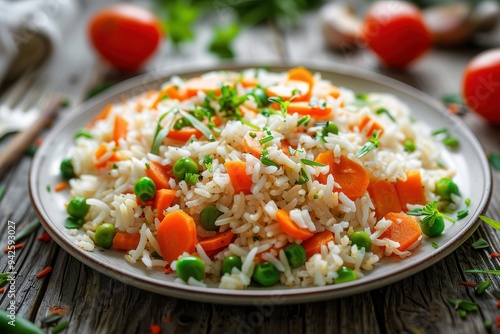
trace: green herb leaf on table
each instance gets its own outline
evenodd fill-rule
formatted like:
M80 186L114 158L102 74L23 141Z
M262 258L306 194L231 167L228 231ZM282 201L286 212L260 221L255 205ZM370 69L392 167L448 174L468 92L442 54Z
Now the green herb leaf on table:
M32 221L25 227L22 230L16 234L15 239L15 243L18 243L27 237L38 229L40 225L41 225L39 219L35 219Z
M489 245L487 241L481 237L473 243L472 246L475 249L481 249L489 247Z
M494 153L489 152L488 154L487 152L488 159L493 169L497 171L500 171L500 154Z
M461 299L450 299L449 302L453 305L455 309L459 310L463 310L467 312L477 311L479 309L478 308L477 304L471 301L469 301Z
M5 193L5 188L4 186L0 186L0 201L1 201Z
M214 27L213 34L213 38L209 46L209 51L215 54L220 58L234 58L235 55L231 45L233 41L239 33L240 29L239 24L233 23L223 27Z
M4 287L7 283L10 278L10 273L1 273L0 276L0 288Z
M65 329L65 328L69 326L69 322L68 321L64 321L59 324L52 329L52 334L56 334L60 332Z
M63 316L59 314L55 313L54 313L42 319L41 320L42 323L46 325L49 325L54 323L61 319Z
M471 269L463 271L466 273L474 273L489 274L500 275L500 270L486 270L472 269Z
M492 283L491 280L487 280L476 286L475 291L476 295L482 295L491 284Z
M486 223L492 227L497 230L500 230L500 222L497 221L491 218L482 215L478 217Z

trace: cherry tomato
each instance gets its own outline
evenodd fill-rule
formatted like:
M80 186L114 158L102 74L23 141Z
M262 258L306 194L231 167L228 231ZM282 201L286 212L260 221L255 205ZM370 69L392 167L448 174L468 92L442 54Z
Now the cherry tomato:
M432 38L430 33L424 23L421 12L416 6L403 1L380 1L375 3L369 8L365 18L363 33L365 40L368 45L388 67L399 68L404 68L428 50L432 44Z
M140 6L129 4L117 4L105 8L96 13L91 19L89 25L89 36L92 43L97 52L115 68L122 71L134 71L139 69L153 54L159 46L162 36L161 24L157 17L150 11Z
M463 96L468 106L491 123L494 124L500 124L500 110L498 106L500 99L500 48L485 51L473 58L466 67L463 79Z

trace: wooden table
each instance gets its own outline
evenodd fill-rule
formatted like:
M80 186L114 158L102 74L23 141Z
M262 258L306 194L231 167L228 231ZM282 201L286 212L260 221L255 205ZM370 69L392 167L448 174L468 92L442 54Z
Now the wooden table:
M345 298L309 304L281 306L275 305L265 308L254 306L243 307L201 303L177 299L152 293L123 284L87 267L70 256L53 242L46 243L35 240L43 232L42 228L25 240L27 246L17 252L16 313L33 321L37 324L56 306L67 310L66 318L70 323L66 333L148 333L151 324L160 324L164 333L250 333L306 332L365 333L485 333L485 321L493 321L493 332L499 331L495 324L500 311L496 304L500 297L500 277L492 275L484 275L494 282L484 295L476 296L472 288L459 285L461 281L480 281L481 277L463 274L467 268L489 269L500 268L499 260L490 257L490 253L500 252L500 234L483 223L472 237L453 253L432 267L400 282L369 292ZM277 60L302 60L306 66L310 59L320 61L334 69L338 64L346 64L382 73L403 81L435 97L446 93L459 91L462 72L466 63L480 49L433 50L407 72L392 72L379 68L373 55L365 49L344 54L328 51L320 36L316 13L308 13L296 29L281 31L271 25L252 27L242 32L235 44L238 61ZM49 70L47 76L76 103L82 98L84 88L94 79L95 68L101 68L95 61L82 33L86 17L93 10L91 1L80 1L82 15L74 22L74 29L66 34L67 46L50 66L64 70ZM15 222L18 232L36 216L29 200L27 179L31 158L25 155L6 175L0 176L0 185L7 190L0 203L0 245L7 244L7 220ZM216 64L216 58L206 52L209 28L221 18L217 16L202 21L196 26L197 40L178 52L166 45L147 70L152 70L184 64ZM486 150L500 152L500 129L492 127L470 112L464 119L476 134ZM487 215L500 220L500 172L493 172L494 189ZM447 300L457 298L471 300L479 304L479 311L471 313L464 320ZM471 245L480 236L492 245L486 249L474 250ZM34 276L48 264L54 268L50 274L40 279ZM0 297L0 309L6 309L11 301L4 292ZM0 271L7 271L7 255L0 256ZM0 150L7 143L5 139L0 145Z

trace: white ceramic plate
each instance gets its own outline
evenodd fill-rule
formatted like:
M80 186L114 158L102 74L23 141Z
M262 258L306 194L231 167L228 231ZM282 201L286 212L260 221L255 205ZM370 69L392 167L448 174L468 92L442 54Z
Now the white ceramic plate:
M209 71L222 69L213 67L172 73L148 74L126 81L82 105L65 117L51 132L35 156L30 173L30 192L32 201L45 229L60 246L80 261L96 270L125 283L147 290L175 297L207 302L234 304L250 304L257 302L301 303L336 298L371 290L394 282L414 274L444 258L464 242L478 226L478 216L486 209L491 193L491 172L481 145L461 120L449 114L441 104L423 93L401 83L379 75L347 67L325 68L309 68L314 72L320 72L323 78L331 80L335 84L357 91L374 92L386 92L397 96L409 106L415 118L427 125L429 130L445 127L460 140L460 150L453 152L443 149L442 161L458 171L455 179L464 197L469 197L471 201L468 217L448 227L443 235L433 240L440 245L438 249L433 248L430 242L424 241L410 257L402 260L390 258L383 259L374 270L361 279L347 283L320 287L296 288L292 289L280 286L269 288L251 288L241 291L186 286L174 282L175 274L167 275L161 270L149 270L141 265L132 266L124 260L122 252L111 250L88 252L79 248L63 226L67 215L64 204L69 200L66 192L47 192L47 186L59 183L59 165L71 146L74 133L87 124L105 105L158 87L173 74L188 78ZM285 71L296 65L245 64L224 66L224 69L239 71L246 68L265 67L272 71Z

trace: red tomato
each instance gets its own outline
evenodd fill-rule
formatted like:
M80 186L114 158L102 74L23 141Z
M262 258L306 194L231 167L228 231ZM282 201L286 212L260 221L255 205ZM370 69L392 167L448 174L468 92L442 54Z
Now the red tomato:
M117 4L105 8L96 13L91 19L89 25L89 34L92 44L101 56L106 60L115 68L122 71L134 71L138 69L151 57L158 47L162 37L161 24L157 17L150 11L140 6L129 4Z
M463 79L463 95L468 106L479 114L493 124L500 124L500 110L499 106L500 98L500 48L485 51L474 57L466 67Z
M387 66L395 68L404 68L428 50L432 44L432 37L425 25L420 10L415 6L406 2L400 1L381 1L375 3L369 8L365 18L363 33L365 39L368 45Z

